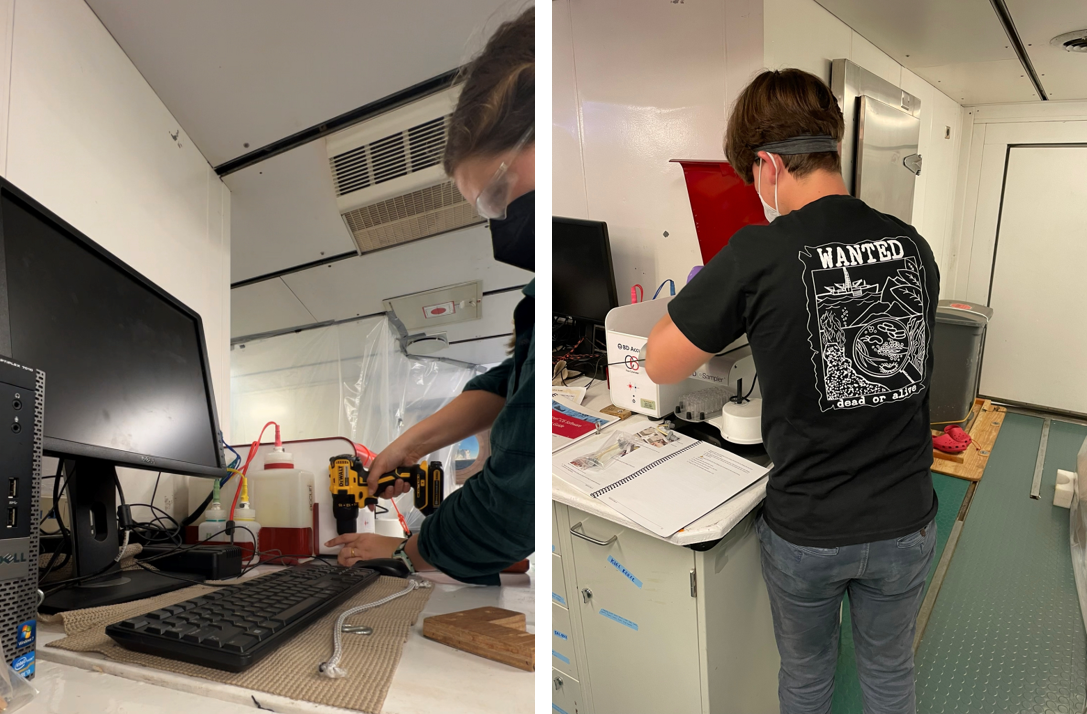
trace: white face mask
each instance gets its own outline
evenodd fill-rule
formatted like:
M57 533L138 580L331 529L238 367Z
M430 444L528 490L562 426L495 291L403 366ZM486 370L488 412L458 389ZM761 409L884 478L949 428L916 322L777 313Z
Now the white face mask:
M782 214L778 211L777 181L775 180L774 191L775 206L771 207L762 197L761 192L761 171L762 167L760 164L756 189L763 206L765 216L768 222L771 222ZM777 172L776 163L773 158L773 156L768 154L775 169L775 179L777 178Z

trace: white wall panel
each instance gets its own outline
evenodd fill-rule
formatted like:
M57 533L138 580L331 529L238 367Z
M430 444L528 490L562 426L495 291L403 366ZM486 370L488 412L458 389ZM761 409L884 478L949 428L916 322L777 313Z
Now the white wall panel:
M229 425L229 193L177 122L82 0L53 0L49 2L22 1L0 5L1 36L11 37L6 147L6 178L189 306L202 316L221 425ZM155 479L127 471L123 480L128 501L147 501ZM158 492L183 511L185 502L174 503L173 484L166 478ZM0 70L0 83L7 83L8 74Z
M553 36L552 59L553 84L552 93L552 128L553 146L552 153L553 215L586 219L588 212L582 155L581 110L579 106L571 21L571 8L569 0L553 1Z
M556 3L556 19L569 11L571 27L554 25L556 47L572 46L581 119L587 218L608 222L618 295L629 294L630 285L640 282L649 293L666 277L682 282L693 265L702 264L681 167L668 161L677 158L723 159L721 144L725 122L725 2L685 3L562 0ZM554 168L554 182L577 181L576 166L569 161Z
M770 69L797 68L807 71L829 82L831 60L839 58L851 58L853 42L853 31L813 0L763 0L764 22L765 66Z
M852 61L878 76L895 85L901 87L903 68L897 62L855 31L852 31L850 57Z

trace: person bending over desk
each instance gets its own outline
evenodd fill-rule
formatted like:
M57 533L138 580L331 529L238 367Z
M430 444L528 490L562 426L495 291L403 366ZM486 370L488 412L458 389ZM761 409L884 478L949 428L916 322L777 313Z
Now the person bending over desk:
M432 452L490 428L491 454L480 471L449 496L409 540L372 534L346 534L329 541L326 546L342 545L337 558L343 566L371 558L399 557L413 570L437 570L468 583L499 584L498 573L534 552L534 279L524 289L525 296L514 310L514 339L510 357L493 369L469 381L464 391L444 408L405 432L377 456L370 468L369 490L376 493L377 477L400 466L411 466ZM489 223L495 260L534 272L534 8L529 8L516 19L500 26L480 55L467 68L467 78L451 120L443 164L462 194ZM378 495L389 499L409 490L401 481Z
M935 547L937 501L931 481L932 448L929 427L929 391L939 273L929 246L913 227L848 195L840 171L839 143L844 131L842 114L831 91L819 78L797 69L761 72L741 94L730 116L725 138L727 159L746 184L754 183L770 225L743 227L669 304L668 314L653 328L644 355L646 372L656 383L678 383L746 331L763 393L763 441L773 461L763 512L756 522L781 663L779 693L781 712L830 712L838 652L842 594L849 592L857 665L866 713L894 714L915 711L913 643L915 622Z

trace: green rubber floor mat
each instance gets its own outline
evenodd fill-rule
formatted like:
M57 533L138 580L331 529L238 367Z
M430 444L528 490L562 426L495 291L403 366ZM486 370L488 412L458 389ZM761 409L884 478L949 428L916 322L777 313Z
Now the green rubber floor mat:
M838 660L832 709L832 714L863 714L863 702L857 673L848 600L847 595L843 608ZM949 536L969 486L968 481L940 474L932 473L933 485L938 497L939 507L936 518L937 526L937 542L936 553L926 581L926 592Z
M926 714L1024 712L1077 714L1083 709L1087 682L1087 644L1071 567L1068 511L1052 506L1056 468L1075 469L1075 455L1087 432L1087 427L1052 421L1039 501L1029 498L1043 422L1037 418L1008 413L984 475L975 492L958 545L917 654L917 710Z

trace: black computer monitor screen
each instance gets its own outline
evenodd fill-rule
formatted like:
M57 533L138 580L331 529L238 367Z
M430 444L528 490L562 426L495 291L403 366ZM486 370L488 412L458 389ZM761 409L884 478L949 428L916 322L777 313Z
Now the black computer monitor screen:
M89 456L132 466L195 473L221 469L216 421L199 317L83 238L5 190L0 198L12 358L46 372L45 450L56 455Z
M553 245L553 275L552 280L553 314L602 324L608 312L618 305L607 227L604 222L554 217L552 237Z

